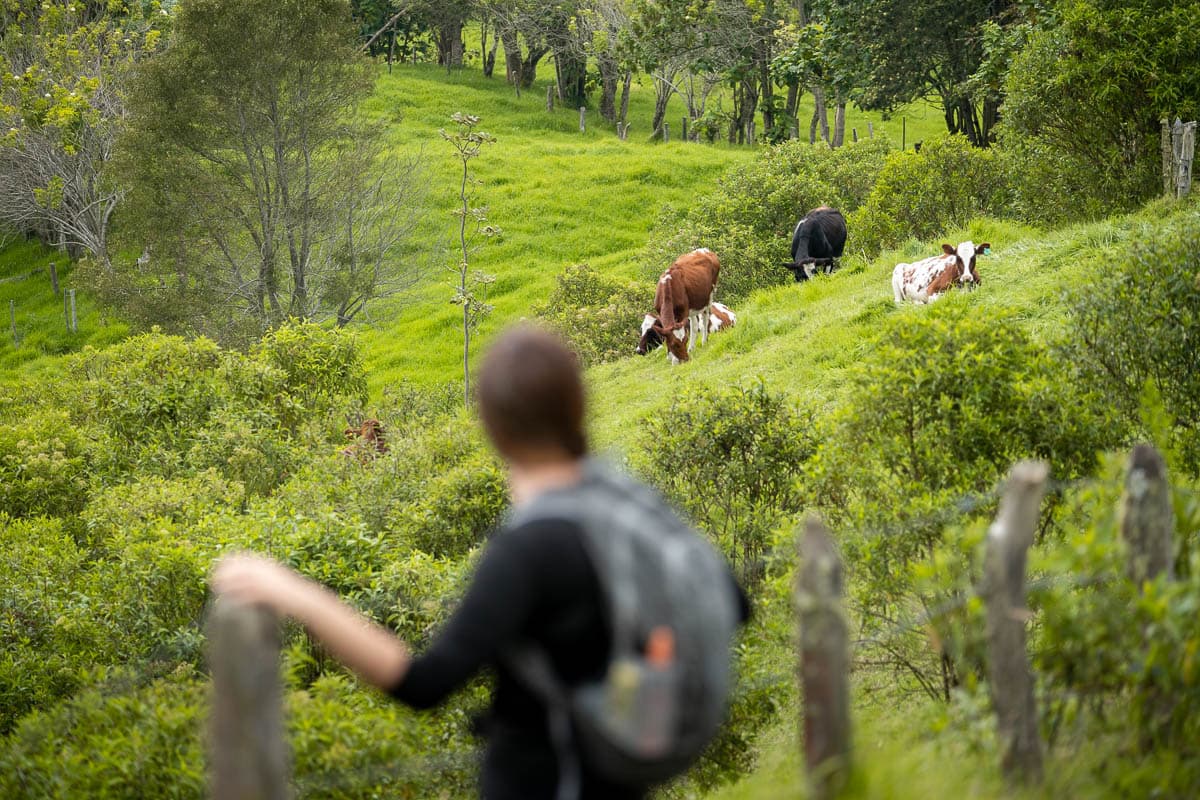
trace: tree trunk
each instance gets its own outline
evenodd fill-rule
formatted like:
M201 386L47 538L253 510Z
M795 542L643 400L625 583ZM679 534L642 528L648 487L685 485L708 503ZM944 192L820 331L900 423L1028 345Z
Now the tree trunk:
M845 115L846 105L845 101L839 101L836 107L835 114L835 120L832 147L840 147L844 144L845 124Z
M557 52L555 56L555 60L560 97L563 103L569 107L576 108L587 105L586 78L587 67L586 60L573 53Z
M664 71L654 76L655 84L655 106L651 126L652 136L660 135L668 103L674 91L674 83L675 73L668 74Z
M463 25L462 21L453 21L439 28L436 39L439 65L448 68L461 68L463 64L464 46L462 38Z
M520 46L516 30L510 27L506 26L500 29L500 37L505 49L506 77L507 82L515 87L520 88L522 84L522 74L523 64Z
M818 85L811 88L814 98L814 111L812 120L810 124L810 144L815 144L818 124L819 125L821 138L828 143L830 140L830 136L824 88Z
M543 46L536 47L530 46L522 62L520 84L521 88L527 89L531 88L535 80L538 62L549 52L549 49Z
M993 141L993 131L994 127L999 120L999 102L994 99L990 98L985 100L983 106L981 140L983 141L981 146L988 147Z
M616 121L616 96L618 69L616 61L609 53L602 53L597 56L597 64L601 79L601 94L599 112L602 118L611 124Z
M785 105L785 113L789 118L796 119L797 115L799 97L800 97L799 87L796 83L788 86L788 90Z
M621 124L625 124L628 110L632 77L632 71L627 70L624 74L622 81L621 97L617 117L617 122Z

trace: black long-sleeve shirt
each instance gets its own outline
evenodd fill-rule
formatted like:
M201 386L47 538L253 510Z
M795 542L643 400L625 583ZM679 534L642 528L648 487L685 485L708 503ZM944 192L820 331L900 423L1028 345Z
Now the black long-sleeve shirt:
M497 677L490 717L486 725L488 744L482 772L482 796L488 800L536 800L554 797L558 771L547 723L547 710L541 699L519 681L500 657L504 649L518 642L534 642L545 651L557 676L568 686L604 677L611 645L599 580L585 549L582 527L572 520L546 518L507 530L490 541L462 602L430 647L412 662L403 679L390 691L394 698L417 709L435 706L487 664L495 667ZM643 789L613 786L583 768L583 798L641 799Z

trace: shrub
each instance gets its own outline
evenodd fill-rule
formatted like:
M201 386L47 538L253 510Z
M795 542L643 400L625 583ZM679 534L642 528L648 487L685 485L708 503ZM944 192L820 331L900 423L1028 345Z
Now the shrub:
M1074 368L1076 381L1099 387L1128 430L1149 434L1142 420L1141 402L1147 382L1160 399L1173 421L1166 446L1179 453L1183 465L1193 472L1200 469L1200 349L1195 345L1200 335L1200 216L1189 212L1175 226L1152 235L1150 239L1109 261L1109 267L1097 280L1075 292L1069 301L1071 332L1061 349L1062 361Z
M855 566L852 597L866 631L874 636L936 604L945 594L937 584L921 584L931 568L962 574L971 570L968 556L938 564L946 525L975 510L992 510L991 491L1016 460L1037 456L1050 462L1058 479L1090 473L1097 452L1110 440L1096 397L1061 379L1060 368L1047 348L1032 342L1012 315L981 316L966 297L955 297L926 308L903 310L889 321L852 375L844 399L829 421L823 446L811 462L811 497L835 526L857 531L845 538L846 562ZM917 625L907 653L897 642L881 642L879 663L906 668L922 687L942 687L957 680L956 667L939 644L931 654ZM945 541L957 548L970 540L960 533Z
M717 299L734 304L755 289L792 280L792 274L780 265L790 260L791 235L797 222L808 210L826 204L848 213L865 203L887 155L889 144L882 138L865 140L836 149L793 140L765 149L758 159L729 173L712 194L700 198L684 215L669 211L659 220L640 259L646 275L655 278L681 254L702 246L712 249L722 259ZM856 230L851 226L847 246L852 251L859 247Z
M9 425L0 425L0 512L16 517L32 517L42 515L65 517L78 513L87 500L89 455L84 437L72 426L67 415L61 412L35 412L22 421Z
M559 332L577 354L583 366L608 362L633 352L644 315L653 311L654 295L652 290L631 282L621 282L606 278L585 263L568 267L556 278L556 286L545 304L534 308L534 314Z
M365 404L367 394L366 377L355 339L350 333L340 329L332 330L309 322L293 321L268 332L252 352L258 359L285 372L287 391L311 411L320 411L336 405L338 400L345 398Z
M911 238L926 240L942 236L946 230L965 226L972 218L982 214L999 214L1007 206L1008 182L1003 163L992 150L972 147L964 136L951 136L927 140L919 152L907 151L890 153L864 206L852 215L847 224L854 235L855 247L873 255L883 249L896 247Z
M668 409L643 420L637 470L717 542L733 563L738 565L744 579L754 580L762 575L764 549L772 530L801 509L801 493L795 483L817 446L811 419L796 410L783 396L770 393L762 383L716 391L694 390L677 395Z

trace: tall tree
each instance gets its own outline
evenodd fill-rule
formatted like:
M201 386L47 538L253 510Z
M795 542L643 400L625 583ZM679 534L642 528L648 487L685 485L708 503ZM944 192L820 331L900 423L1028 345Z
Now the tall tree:
M393 187L396 174L408 175L409 168L379 160L378 130L356 119L356 106L372 87L372 68L356 43L346 0L188 0L180 5L170 46L140 68L131 97L129 131L122 144L121 168L130 189L128 227L149 255L137 272L127 272L120 287L129 303L145 303L148 294L177 309L177 322L226 339L248 339L289 317L314 319L333 314L344 324L371 298L396 287L395 273L386 276L384 253L401 234L362 200L393 203L391 220L412 218L414 195Z
M974 145L985 146L992 141L998 101L992 94L975 91L969 80L979 69L984 57L982 30L988 20L1005 23L1011 19L1009 0L934 0L918 3L901 0L838 0L831 5L853 23L845 27L842 35L829 42L849 57L862 57L866 70L858 103L865 108L889 111L933 93L940 98L948 131L965 135Z
M122 189L106 177L105 170L125 115L125 87L132 65L158 46L163 18L152 5L147 15L139 5L111 4L111 12L72 2L50 2L42 4L4 4L0 63L0 219L9 227L39 236L46 244L65 248L75 257L87 251L103 268L109 264L109 223L122 197Z

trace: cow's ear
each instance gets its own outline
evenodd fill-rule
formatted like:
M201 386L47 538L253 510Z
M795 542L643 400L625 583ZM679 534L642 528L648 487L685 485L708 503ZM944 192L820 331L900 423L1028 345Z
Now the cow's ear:
M942 244L942 249L945 255L955 255L956 251L954 247L947 243Z
M984 255L990 255L990 243L984 243L977 246L976 249L976 253Z

